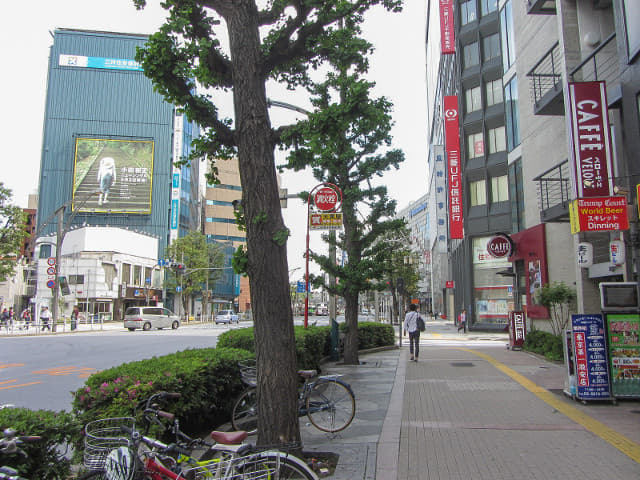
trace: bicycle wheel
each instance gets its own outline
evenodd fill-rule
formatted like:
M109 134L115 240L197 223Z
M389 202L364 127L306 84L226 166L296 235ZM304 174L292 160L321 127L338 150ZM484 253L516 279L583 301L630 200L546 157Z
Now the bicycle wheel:
M355 397L349 386L343 382L337 379L319 379L312 388L307 397L306 404L306 412L309 419L314 426L320 430L327 432L337 432L346 428L353 420L355 413Z
M318 480L317 476L301 459L286 453L275 451L264 451L233 460L235 472L242 476L239 478L250 480L256 479L305 480Z
M242 393L235 403L232 412L232 417L231 422L234 429L246 431L249 435L253 435L257 433L257 424L258 420L257 409L257 394L255 388L249 388Z

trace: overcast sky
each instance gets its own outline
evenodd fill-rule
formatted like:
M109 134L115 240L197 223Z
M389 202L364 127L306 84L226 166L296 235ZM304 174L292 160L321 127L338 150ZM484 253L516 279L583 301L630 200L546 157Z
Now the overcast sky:
M5 2L0 27L0 41L4 66L0 81L0 92L4 114L1 135L3 173L1 180L13 193L13 203L26 208L28 195L37 191L39 178L49 48L53 40L50 32L57 28L73 28L132 33L151 34L162 24L165 11L159 7L159 0L149 0L145 11L136 11L131 0L33 0L29 2ZM426 0L407 0L403 13L391 15L379 7L369 13L364 27L365 35L375 46L369 78L377 83L375 95L388 97L394 104L394 147L404 150L406 159L398 172L387 173L384 180L391 197L397 200L400 209L427 192L427 155L425 61L425 22ZM300 268L294 275L297 279L302 272L306 232L305 225L306 207L294 199L284 213L285 220L292 231L289 247L289 268ZM283 184L291 193L314 188L316 181L308 174L291 174L283 176ZM287 99L277 92L278 100L295 104L298 99L293 95ZM288 115L294 120L294 113L272 113L272 115Z

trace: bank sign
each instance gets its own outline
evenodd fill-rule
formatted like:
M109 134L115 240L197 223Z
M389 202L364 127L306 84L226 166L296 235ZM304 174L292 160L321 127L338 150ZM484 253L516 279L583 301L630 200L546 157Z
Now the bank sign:
M569 207L571 231L572 234L589 231L608 231L627 230L629 227L627 213L627 204L626 197L601 197L599 198L579 198L571 202Z
M605 82L571 82L569 86L569 96L571 112L570 120L571 124L572 150L577 198L613 196L611 146Z

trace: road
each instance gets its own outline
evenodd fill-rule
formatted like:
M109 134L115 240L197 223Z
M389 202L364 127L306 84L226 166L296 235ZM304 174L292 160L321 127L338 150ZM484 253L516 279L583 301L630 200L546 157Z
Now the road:
M87 377L95 372L125 363L193 348L216 347L218 335L229 329L249 327L252 322L242 322L238 325L224 325L206 324L182 325L178 330L157 330L146 332L138 330L131 332L123 328L121 324L111 325L105 324L104 330L35 335L0 336L0 405L10 404L35 410L46 409L57 411L71 410L72 392L83 386ZM309 323L328 324L327 317L309 317ZM304 319L296 317L295 323L302 325Z

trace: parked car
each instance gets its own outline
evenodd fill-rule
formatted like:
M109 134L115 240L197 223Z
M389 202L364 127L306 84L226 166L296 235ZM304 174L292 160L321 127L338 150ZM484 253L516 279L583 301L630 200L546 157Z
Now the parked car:
M153 328L159 329L168 328L177 329L180 325L180 318L167 308L147 306L149 307L130 307L125 311L124 322L124 327L132 331L136 329L141 329L147 331Z
M214 317L215 324L224 323L229 323L227 324L235 323L239 323L239 316L232 310L220 310Z

